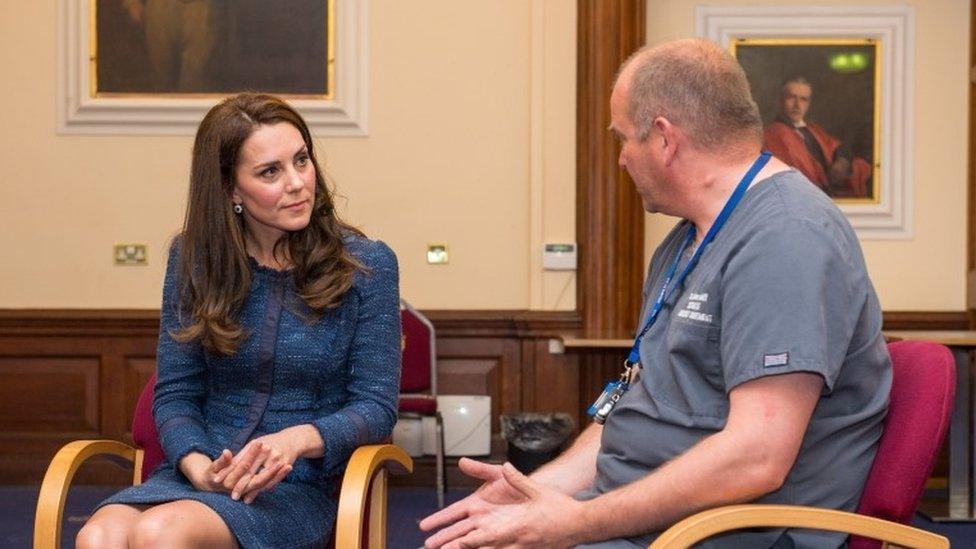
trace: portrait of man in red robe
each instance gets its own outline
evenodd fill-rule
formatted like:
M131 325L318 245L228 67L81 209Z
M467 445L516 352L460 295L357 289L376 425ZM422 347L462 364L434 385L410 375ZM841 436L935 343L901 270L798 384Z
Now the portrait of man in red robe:
M872 167L867 161L852 154L851 149L815 122L809 120L808 116L813 98L813 89L807 78L793 77L783 83L778 102L778 116L764 128L764 147L786 163L798 170L832 197L857 198L866 198L871 196Z

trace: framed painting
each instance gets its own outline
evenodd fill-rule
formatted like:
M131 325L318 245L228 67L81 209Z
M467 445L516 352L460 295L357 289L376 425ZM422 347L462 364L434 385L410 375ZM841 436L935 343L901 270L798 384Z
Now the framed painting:
M276 9L269 10L265 0L237 0L230 2L211 0L92 0L89 17L91 48L91 93L93 97L197 94L220 95L247 90L327 100L333 96L330 71L334 65L335 38L333 28L335 0L279 0Z
M908 6L703 6L696 8L697 34L726 46L744 68L764 123L764 147L805 175L837 203L861 238L898 239L912 238L913 120L914 9Z
M279 0L272 11L264 0L86 0L61 0L59 129L64 133L192 133L204 112L223 97L242 91L264 92L282 96L301 111L319 135L361 135L366 133L365 1L359 0Z
M759 106L764 126L763 147L803 174L838 203L878 204L880 123L880 42L873 39L744 39L734 40L730 45L731 51L746 72L754 99Z

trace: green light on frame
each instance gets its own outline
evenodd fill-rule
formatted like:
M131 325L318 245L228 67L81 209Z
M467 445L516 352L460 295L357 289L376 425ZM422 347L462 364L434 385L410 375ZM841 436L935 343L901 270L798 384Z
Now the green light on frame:
M851 73L861 71L868 67L869 61L868 56L861 52L837 53L830 57L829 64L830 68L836 72L845 73Z

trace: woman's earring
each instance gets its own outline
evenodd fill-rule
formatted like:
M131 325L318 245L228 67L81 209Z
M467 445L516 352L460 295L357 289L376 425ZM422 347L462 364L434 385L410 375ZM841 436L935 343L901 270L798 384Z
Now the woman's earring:
M243 208L241 204L237 203L233 204L233 209L234 213L239 215L243 213Z

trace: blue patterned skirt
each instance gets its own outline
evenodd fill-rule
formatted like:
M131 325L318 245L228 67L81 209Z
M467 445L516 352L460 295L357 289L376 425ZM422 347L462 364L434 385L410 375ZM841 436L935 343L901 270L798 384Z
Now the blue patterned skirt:
M289 482L288 478L269 491L262 493L250 504L234 500L226 493L197 491L183 476L168 465L163 465L143 484L126 488L100 503L98 507L111 504L158 504L180 500L191 500L201 502L215 511L228 526L242 548L322 549L332 536L337 510L337 506L333 495L335 491L331 484L313 484L302 482Z

